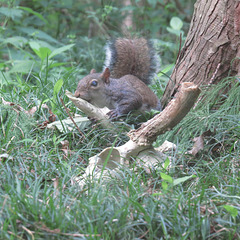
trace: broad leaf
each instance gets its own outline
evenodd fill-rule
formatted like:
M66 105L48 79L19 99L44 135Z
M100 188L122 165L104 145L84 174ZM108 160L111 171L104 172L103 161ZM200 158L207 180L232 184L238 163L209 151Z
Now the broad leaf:
M51 50L49 48L45 47L41 47L38 52L36 52L38 56L39 56L42 61L46 58L51 54Z
M173 180L173 186L175 186L188 180L191 178L195 178L197 176L195 175L190 175L192 176L181 177L183 178L178 178Z
M47 24L49 23L47 21L40 13L36 12L30 8L26 7L18 6L18 9L21 9L26 11L30 13L35 15L36 16L40 19Z
M170 162L169 158L167 158L164 163L164 167L163 165L164 169L167 169L168 165L169 167Z
M15 17L20 17L18 18L22 17L23 11L18 9L3 7L0 8L0 13L4 15L13 19L14 21Z
M167 31L175 35L180 36L181 33L183 36L183 31L175 29L168 27L167 26Z
M74 46L76 44L71 44L64 46L56 49L52 51L53 52L49 55L49 59L50 59L55 56L61 54L63 52L68 50Z
M162 179L170 183L173 183L173 178L170 176L166 174L161 172L160 174Z
M51 42L57 44L59 44L59 42L55 39L46 33L38 29L36 29L32 27L16 27L17 30L25 33L31 36L38 37L36 38L47 40L45 41Z
M226 209L224 210L227 210L228 214L229 212L232 217L236 217L238 215L238 211L234 206L228 205L224 205L222 206Z
M177 17L172 17L171 22L170 20L170 25L172 29L177 30L181 30L181 29L183 25L183 23L181 19Z
M148 0L148 3L154 8L155 8L158 1L159 0Z
M162 184L162 186L163 190L167 190L168 189L168 185L167 182L163 181Z
M13 73L27 73L33 68L34 62L35 61L28 61L25 60L21 61L17 61L13 62L15 63L11 70L8 72Z
M30 47L34 50L35 48L35 50L39 50L40 48L41 47L39 43L35 41L30 41L32 42L29 42Z
M48 56L51 54L51 50L49 48L45 47L41 47L39 43L35 41L31 41L30 43L29 41L29 44L32 49L39 57L42 61Z
M10 37L4 40L4 43L8 43L14 45L16 47L23 47L23 45L27 43L28 40L25 38L20 36L16 36L14 37Z

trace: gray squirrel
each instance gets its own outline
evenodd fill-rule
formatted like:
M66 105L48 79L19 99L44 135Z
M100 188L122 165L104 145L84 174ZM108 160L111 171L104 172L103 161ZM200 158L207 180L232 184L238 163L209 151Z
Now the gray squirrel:
M153 109L161 111L161 105L159 99L147 85L151 83L151 79L156 71L157 67L156 55L150 42L142 37L133 39L123 38L118 38L112 41L107 45L105 65L104 69L102 73L97 73L93 68L90 73L90 74L81 79L78 84L77 88L75 92L75 97L79 97L89 102L95 106L102 108L106 106L111 110L108 114L111 119L122 115L127 114L131 111L136 110L143 112Z

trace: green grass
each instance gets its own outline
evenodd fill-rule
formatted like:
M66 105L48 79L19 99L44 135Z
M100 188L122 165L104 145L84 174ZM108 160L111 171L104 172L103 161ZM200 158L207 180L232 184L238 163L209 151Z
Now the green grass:
M87 138L80 141L80 135L77 131L64 133L60 133L56 130L44 129L39 129L37 124L42 122L49 114L48 110L42 108L31 117L24 113L15 111L17 107L1 105L1 153L8 153L8 158L1 158L0 167L0 204L0 239L238 239L240 228L240 184L239 161L240 151L239 142L240 132L239 123L240 119L239 112L233 110L239 107L239 96L231 96L240 88L236 84L228 98L233 100L230 104L231 108L224 107L213 108L204 104L189 113L179 126L163 136L159 137L159 142L166 138L177 144L177 150L170 155L175 156L176 160L169 170L153 169L148 174L139 166L133 165L131 169L123 166L117 179L113 179L105 184L99 183L88 183L82 191L77 184L71 184L72 177L83 174L89 157L94 155L113 142L115 137L105 130L100 128L83 130ZM38 89L28 92L23 88L15 88L19 95L14 97L10 85L6 91L1 90L1 96L7 101L13 101L26 109L32 107L38 98L42 101L41 97L46 96L50 100L52 92L46 88ZM193 144L191 138L198 135L209 129L213 129L211 135L205 138L204 150L198 153L196 157L186 154ZM194 174L196 177L175 186L167 182L167 187L162 183L166 180L161 178L161 171L174 179ZM71 152L66 156L61 148L60 140L68 140ZM61 120L66 117L62 106L57 102L55 106L55 111ZM68 100L64 98L66 104L73 109ZM49 107L53 106L49 100Z
M103 64L103 41L96 38L88 39L81 31L88 28L88 17L81 21L81 13L66 10L66 15L62 12L58 17L54 3L45 6L41 1L35 3L37 12L47 15L47 20L54 24L44 25L39 15L33 14L14 7L19 2L9 1L7 6L12 6L14 11L2 10L4 26L0 30L1 45L0 50L0 178L0 239L110 239L174 239L240 239L240 173L239 169L240 155L240 90L238 78L228 78L212 88L202 87L204 98L197 107L188 114L178 126L158 138L155 145L159 145L167 139L177 145L177 149L168 154L176 158L169 169L165 167L152 168L148 173L132 160L130 167L122 166L118 173L118 178L113 178L107 182L88 182L83 190L76 184L72 184L72 179L83 174L88 163L88 159L114 143L120 145L126 142L128 138L123 133L114 135L109 131L93 125L82 130L85 136L84 140L78 131L67 131L63 133L55 130L40 127L53 113L59 121L68 117L60 101L60 96L72 114L79 113L64 94L67 89L74 92L79 79L93 68L100 70ZM165 73L169 72L170 66L174 61L173 56L177 55L178 43L172 47L175 37L164 33L165 45L159 42L163 65L161 69ZM193 138L204 133L204 149L194 156L187 153L193 146ZM157 82L151 87L161 95L168 79L160 74L161 83ZM171 181L190 176L196 176L176 185ZM69 149L63 149L62 141L68 141ZM58 18L63 32L56 29ZM27 112L37 106L33 116ZM36 32L31 30L33 26L43 31ZM49 35L56 32L56 39ZM83 28L79 28L79 22L83 23ZM72 21L69 25L69 13ZM26 27L22 30L23 21ZM52 51L58 54L53 57Z

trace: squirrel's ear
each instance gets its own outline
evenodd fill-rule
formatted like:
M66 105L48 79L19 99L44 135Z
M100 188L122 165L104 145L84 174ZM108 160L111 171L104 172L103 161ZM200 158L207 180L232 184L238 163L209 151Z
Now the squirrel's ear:
M96 73L96 70L94 69L93 68L90 72L90 74Z
M110 76L110 72L109 68L105 68L104 72L102 74L102 78L103 78L105 83L109 84L110 80L109 81Z

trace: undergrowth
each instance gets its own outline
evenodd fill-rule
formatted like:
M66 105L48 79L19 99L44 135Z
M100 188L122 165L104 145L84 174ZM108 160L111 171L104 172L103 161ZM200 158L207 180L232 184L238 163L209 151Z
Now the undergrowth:
M240 222L239 213L240 185L239 163L240 149L239 143L240 131L239 125L240 119L239 110L239 83L234 79L224 79L215 89L203 89L202 100L185 118L178 126L161 137L157 144L166 139L176 144L178 149L169 154L175 158L170 168L154 169L147 173L139 166L133 165L131 169L123 167L116 178L107 183L88 183L84 189L79 188L77 184L73 184L73 177L83 174L88 162L88 158L98 153L107 146L111 146L115 138L112 134L101 128L83 130L86 137L83 141L78 131L61 133L46 128L41 130L36 124L40 120L44 120L44 114L49 114L47 109L40 109L34 117L18 112L14 105L1 108L1 134L6 138L1 138L1 152L7 155L1 155L1 183L0 194L1 210L0 221L1 231L0 235L1 239L34 239L59 239L239 239ZM187 153L193 146L192 139L208 131L208 135L204 135L204 148L194 156ZM188 176L196 176L173 186L169 179L177 180ZM227 92L223 89L231 83L233 87ZM62 114L61 106L57 104L58 113ZM62 143L67 140L69 144L65 149ZM16 135L15 128L19 131Z
M0 211L0 239L163 239L240 239L240 175L239 170L240 140L240 90L238 78L228 78L213 87L203 86L201 100L175 128L158 138L156 146L168 139L178 147L168 154L172 159L171 166L167 158L164 165L147 171L133 161L129 167L123 166L116 177L106 183L102 181L93 183L89 182L83 190L73 180L75 176L82 175L88 163L88 158L98 153L104 148L125 143L127 138L122 129L114 134L94 124L86 128L81 128L83 135L75 129L61 132L56 129L48 129L47 125L52 121L57 120L64 121L68 116L61 102L61 98L72 115L79 113L64 94L67 89L73 92L79 79L93 68L101 70L104 56L103 47L106 38L86 37L90 18L97 22L96 32L105 31L109 17L116 24L122 16L116 14L117 10L125 10L118 6L91 6L95 11L88 11L89 3L76 1L32 1L25 9L20 7L19 1L7 1L0 9L1 18L0 73ZM187 13L179 12L173 3L167 3L164 14L156 7L156 1L147 1L147 7L134 5L135 16L142 18L138 25L153 19L144 29L155 33L159 25L157 20L162 13L161 28L164 40L157 42L159 53L163 52L161 71L153 87L160 97L168 80L165 74L170 74L179 46L175 43L176 34L170 36L166 29L171 18L178 14L184 21L184 29L188 26ZM190 153L194 143L193 139L201 136L204 146L194 155ZM186 4L190 1L177 1ZM180 29L173 29L179 33Z

